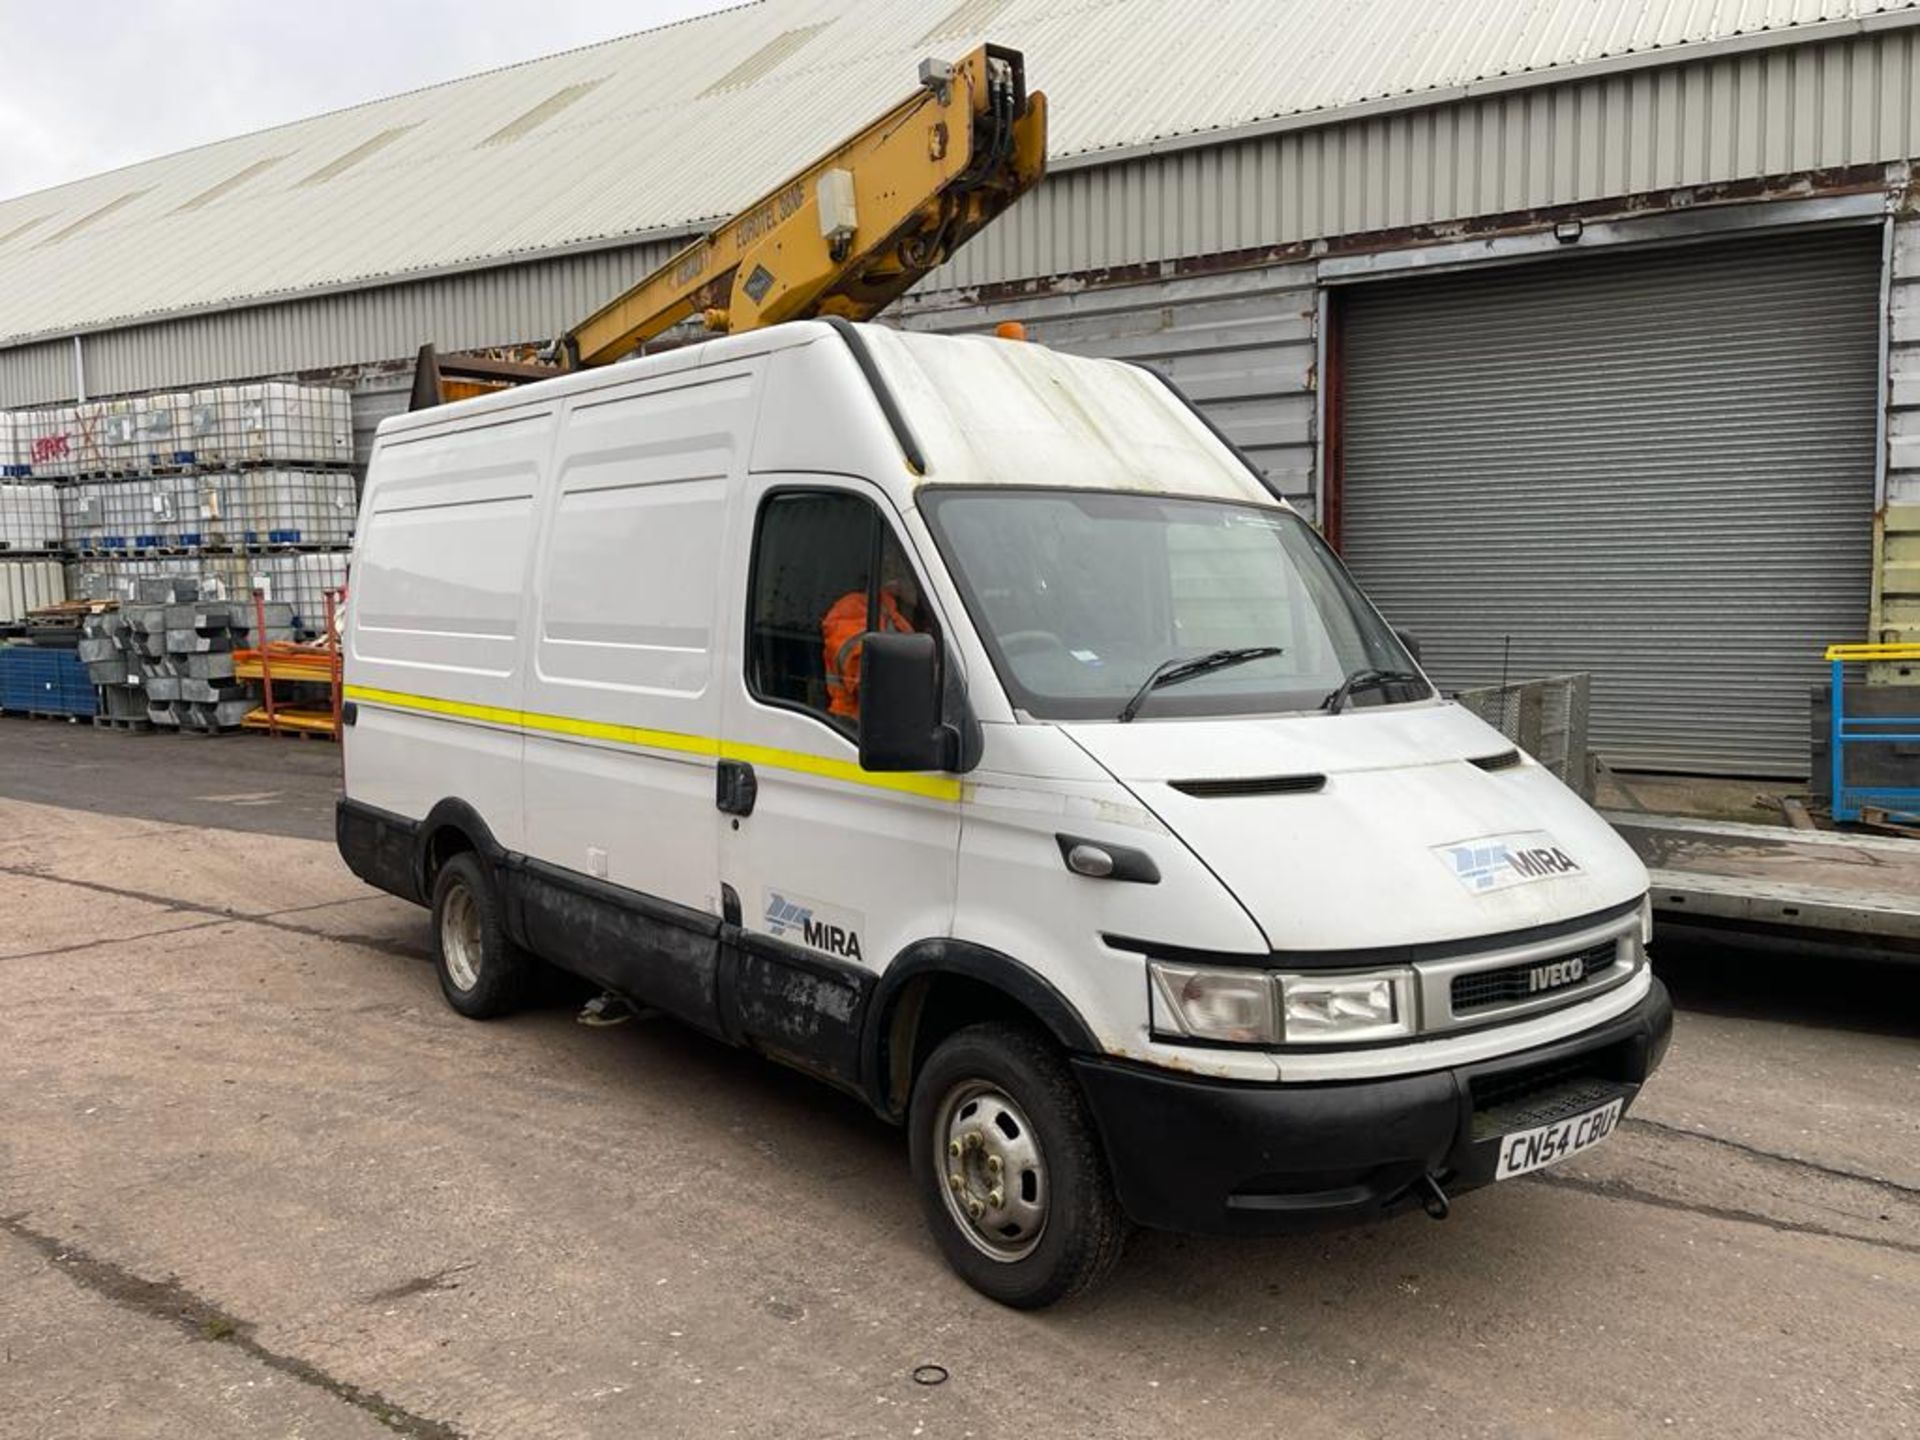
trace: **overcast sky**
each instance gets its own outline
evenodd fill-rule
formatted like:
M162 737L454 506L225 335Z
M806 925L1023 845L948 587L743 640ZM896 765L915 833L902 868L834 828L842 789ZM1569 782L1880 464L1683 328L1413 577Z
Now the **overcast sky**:
M150 157L727 7L733 0L329 0L293 4L264 0L0 0L0 199L16 196Z

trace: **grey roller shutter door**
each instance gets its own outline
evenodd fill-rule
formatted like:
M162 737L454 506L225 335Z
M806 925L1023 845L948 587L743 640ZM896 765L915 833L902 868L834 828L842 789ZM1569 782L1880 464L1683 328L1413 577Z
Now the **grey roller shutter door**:
M1878 231L1851 229L1549 261L1357 287L1341 297L1344 470L1339 534L1347 560L1390 621L1419 635L1428 667L1448 689L1498 682L1506 668L1515 680L1584 669L1593 673L1592 746L1614 767L1799 777L1808 771L1808 686L1824 679L1823 646L1863 636L1869 601L1877 364Z

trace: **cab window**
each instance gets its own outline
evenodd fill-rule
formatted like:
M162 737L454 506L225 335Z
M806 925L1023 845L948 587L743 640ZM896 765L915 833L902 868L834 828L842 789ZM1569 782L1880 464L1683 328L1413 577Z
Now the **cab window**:
M747 676L750 692L763 701L812 713L850 738L857 734L863 637L872 631L927 632L932 620L903 548L872 502L843 491L781 491L766 498L757 521L750 586Z

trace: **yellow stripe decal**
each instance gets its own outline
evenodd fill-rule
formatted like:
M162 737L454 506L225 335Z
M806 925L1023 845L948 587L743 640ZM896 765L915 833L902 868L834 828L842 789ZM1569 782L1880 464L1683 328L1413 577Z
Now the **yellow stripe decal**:
M765 746L724 743L715 738L480 705L349 684L343 687L345 697L362 703L534 732L576 737L716 759L722 758L846 783L916 795L947 802L958 802L962 787L957 777L920 773L877 773L864 771L856 762Z

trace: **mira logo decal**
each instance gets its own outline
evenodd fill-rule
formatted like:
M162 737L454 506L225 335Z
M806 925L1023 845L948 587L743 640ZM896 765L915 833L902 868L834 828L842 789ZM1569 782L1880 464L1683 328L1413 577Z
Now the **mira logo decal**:
M1434 852L1466 890L1479 895L1548 878L1580 873L1581 867L1550 836L1540 832L1522 835L1493 837L1433 847Z
M851 961L863 961L860 937L861 916L810 899L769 890L765 894L764 920L769 935Z

